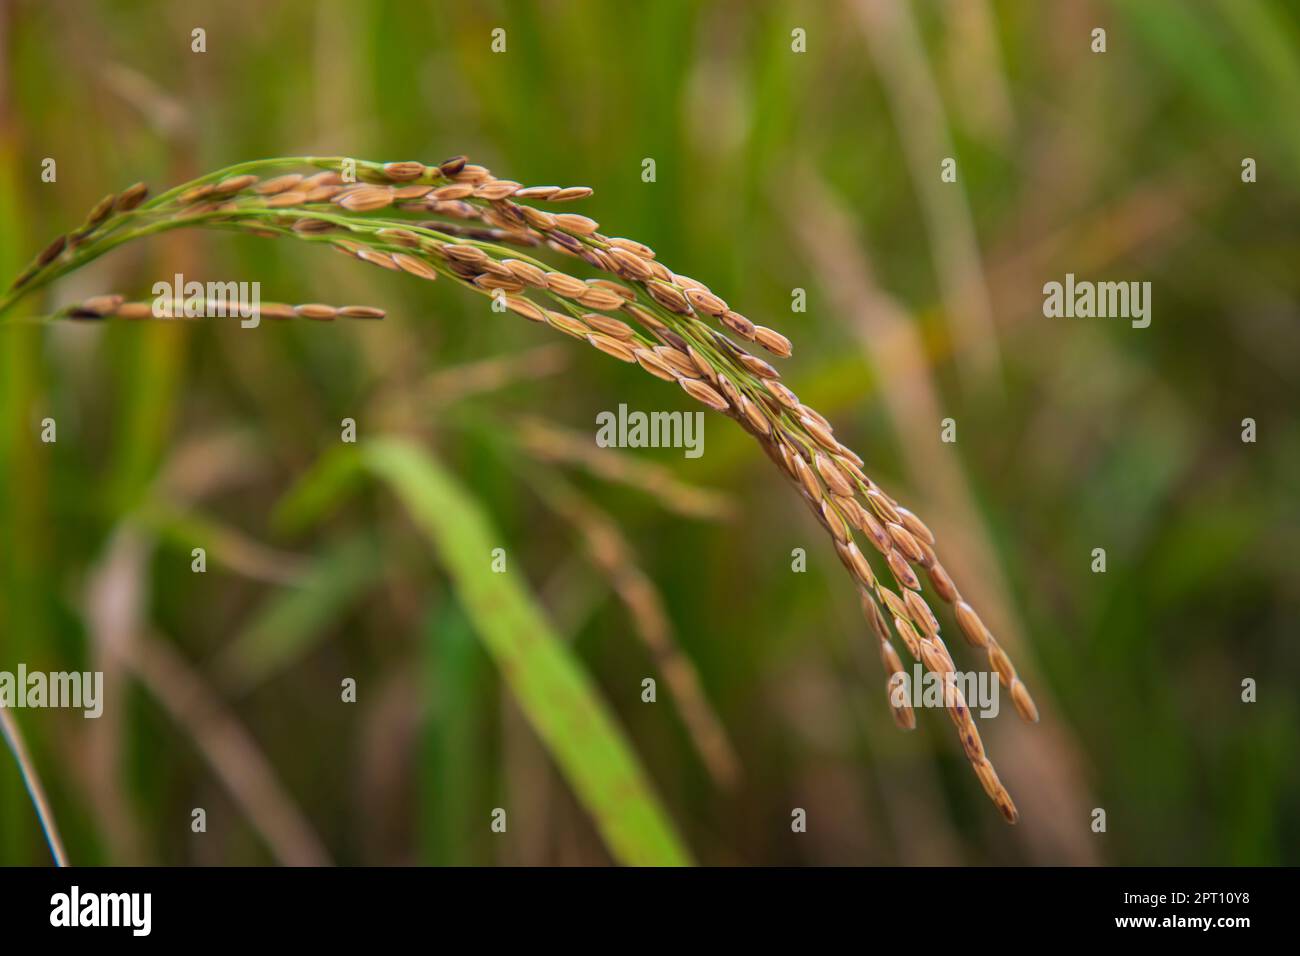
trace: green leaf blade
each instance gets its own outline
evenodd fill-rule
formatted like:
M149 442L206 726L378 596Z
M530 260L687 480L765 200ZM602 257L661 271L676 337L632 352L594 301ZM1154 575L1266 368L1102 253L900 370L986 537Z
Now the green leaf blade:
M473 498L422 449L402 440L384 439L364 446L363 467L392 487L439 554L470 619L524 713L594 821L612 855L621 863L632 865L689 865L692 859L654 793L640 763L590 680L515 575L493 573L490 553L501 541Z

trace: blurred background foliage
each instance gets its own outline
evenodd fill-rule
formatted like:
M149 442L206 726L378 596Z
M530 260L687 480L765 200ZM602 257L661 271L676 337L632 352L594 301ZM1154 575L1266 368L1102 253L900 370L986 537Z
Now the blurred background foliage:
M1300 17L1294 4L1253 0L806 2L83 2L0 0L0 277L7 278L105 194L143 178L157 189L247 158L308 154L435 162L462 151L508 179L596 188L581 208L796 341L786 380L868 458L870 473L935 526L959 581L1019 660L1045 716L1027 729L1008 711L981 729L1023 817L1008 829L981 794L942 714L926 712L912 735L892 728L874 647L826 538L738 427L709 415L703 458L668 449L599 453L591 440L602 409L695 410L680 392L532 325L490 313L483 298L345 262L304 244L184 231L120 250L60 282L29 315L108 290L141 296L168 277L261 281L263 300L375 304L389 311L385 323L31 325L0 326L0 669L104 669L109 702L98 722L61 710L16 713L75 863L604 863L616 857L524 718L444 565L396 496L359 481L309 520L294 520L294 491L339 444L339 420L355 417L362 442L393 435L457 479L619 726L692 858L704 863L1296 863L1300 858L1297 509L1300 244ZM1067 274L1153 283L1153 323L1042 317L1042 286ZM14 765L0 759L0 864L41 864L49 859ZM489 832L492 808L509 809L509 835ZM958 158L958 183L939 183L942 157ZM207 548L208 572L191 573L191 547ZM342 678L358 680L357 704L339 702ZM808 549L808 573L791 573L791 549ZM207 809L208 833L191 833L191 808ZM40 182L42 158L58 160L58 183ZM658 703L640 701L644 677L659 679ZM44 417L57 419L57 444L38 441ZM790 832L794 807L808 810L808 833ZM490 52L492 28L507 29L507 53ZM1258 183L1241 182L1242 158L1257 160ZM1258 703L1240 702L1245 677L1258 681ZM957 443L940 442L942 418L957 421ZM807 313L791 313L792 289L807 290ZM206 29L207 53L190 52L193 28ZM1258 442L1241 442L1244 417L1258 421ZM1091 832L1092 808L1106 809L1107 832ZM1092 573L1092 549L1107 549L1106 573ZM1095 27L1107 30L1107 52L1090 52ZM807 53L791 52L793 29L806 30Z

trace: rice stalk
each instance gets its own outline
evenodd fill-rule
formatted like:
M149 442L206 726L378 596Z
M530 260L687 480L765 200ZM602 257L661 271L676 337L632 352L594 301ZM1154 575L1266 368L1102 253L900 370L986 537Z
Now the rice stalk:
M553 510L566 519L579 533L590 557L630 615L634 629L670 688L691 740L715 783L728 790L739 782L741 768L733 744L703 690L697 670L680 647L659 590L638 564L632 545L613 520L558 474L538 474L531 484Z
M3 736L15 760L39 821L56 867L64 867L68 865L65 849L52 811L36 768L28 752L21 731L8 708L0 706L0 736Z
M129 671L186 733L278 861L285 866L328 866L332 861L316 831L284 787L272 765L249 732L215 692L164 637L138 636L125 648L113 648Z
M523 382L558 374L566 369L570 354L564 343L551 343L516 354L492 357L434 371L416 386L423 401L432 405L444 405Z
M127 301L125 295L109 294L93 297L55 313L52 317L86 321L111 318L138 320L157 319L192 320L230 308L228 303L212 301L201 295L185 301L186 310L192 309L200 315L177 314L172 303L161 303L157 309L152 302ZM384 310L368 306L353 305L337 307L322 303L291 305L266 301L258 306L259 319L284 320L298 318L320 321L332 321L337 318L372 320L384 319Z
M590 195L584 187L526 187L458 157L436 164L354 162L357 182L344 182L341 172L354 164L343 158L298 157L249 162L220 170L148 200L139 185L99 204L78 231L53 239L0 299L1 318L19 299L126 242L191 225L322 244L347 257L426 281L442 278L493 299L500 309L543 325L669 382L748 431L795 488L824 529L858 590L888 673L886 688L897 723L911 728L916 717L894 697L904 671L891 639L895 634L913 657L944 682L944 701L964 751L984 789L1009 823L1018 811L985 753L973 719L952 678L956 667L923 591L923 577L940 600L950 605L964 638L986 656L1024 720L1037 720L1037 709L1010 659L941 563L934 534L916 515L901 506L864 472L865 461L836 437L830 423L780 382L779 370L734 339L786 359L793 345L780 331L754 323L697 279L670 270L649 247L631 238L606 236L595 219L522 202L555 203ZM546 251L598 271L602 277L583 279L535 256Z
M651 495L665 510L696 520L723 521L734 519L736 508L731 499L714 491L683 482L668 468L636 457L616 449L597 446L585 435L563 428L541 418L531 416L515 419L512 423L512 433L515 440L535 458L549 463L574 465L603 480L625 485Z

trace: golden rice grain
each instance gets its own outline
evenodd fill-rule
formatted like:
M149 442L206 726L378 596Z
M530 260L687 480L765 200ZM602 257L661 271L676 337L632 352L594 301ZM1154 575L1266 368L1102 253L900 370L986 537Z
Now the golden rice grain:
M289 190L275 194L265 201L264 206L271 209L286 208L307 204L307 193L296 190ZM327 222L322 224L329 225Z
M851 573L864 588L874 588L877 583L869 562L852 539L845 541L836 541L835 545L840 556Z
M891 522L886 524L886 529L894 543L903 553L907 560L914 563L920 562L923 556L919 544L902 525Z
M413 248L419 248L422 243L421 237L417 234L408 230L399 228L385 228L377 231L374 235L387 241Z
M723 316L728 310L727 303L708 290L691 288L686 290L684 294L688 301L696 310L715 317Z
M599 229L599 223L588 217L577 214L563 213L554 215L555 227L575 235L590 235Z
M382 168L384 173L390 180L402 182L418 179L426 173L426 167L421 163L412 161L386 163Z
M791 459L791 463L796 475L797 480L806 494L814 501L820 500L822 492L822 487L813 471L801 455L795 454Z
M719 318L722 323L738 335L748 340L755 340L756 325L747 318L734 310L727 309Z
M833 452L838 452L839 444L825 425L811 416L805 414L800 417L800 421L809 435L825 448Z
M896 580L906 588L919 589L920 583L915 574L902 555L896 550L890 550L886 556L886 560Z
M643 369L656 377L666 381L675 381L678 375L658 358L651 349L637 348L634 352L634 356Z
M1018 812L1008 793L1001 783L993 766L989 760L985 759L972 764L979 779L986 793L1000 811L1007 822L1014 824L1018 819Z
M670 311L680 314L689 314L691 310L689 303L682 291L669 283L656 280L649 280L645 286L647 291L655 301Z
M390 206L393 201L393 191L389 186L361 185L337 193L331 201L353 213L370 212Z
M644 259L654 260L657 254L648 246L635 240L621 237L610 237L605 240L607 245L626 250Z
M698 370L687 355L670 346L656 346L653 351L659 359L679 376L694 378L699 374Z
M338 315L342 317L371 320L376 320L385 318L386 314L384 310L372 307L352 305L354 306L346 306L338 309Z
M924 663L924 654L921 642L921 637L908 617L895 615L893 621L895 631L908 649L913 658Z
M601 351L627 363L633 363L637 361L633 348L626 343L602 334L592 334L587 336L587 341Z
M490 258L483 250L473 245L448 243L440 246L439 250L447 259L480 267Z
M463 199L473 195L475 186L467 183L444 186L434 189L429 195L434 199L440 201L446 201Z
M902 519L902 523L909 531L913 535L928 544L933 546L936 542L935 536L926 524L912 512L902 507L897 507L896 510Z
M279 176L262 182L254 187L254 192L260 195L268 196L288 191L293 189L303 182L305 176L296 173Z
M409 201L419 199L425 197L432 191L434 187L428 184L409 184L404 186L398 187L393 189L393 196L395 201Z
M474 284L480 288L487 290L501 290L515 293L523 291L526 287L523 283L512 277L506 278L489 273L483 273L476 276L473 280Z
M934 638L939 635L939 622L926 602L916 591L907 588L902 594L903 601L909 613L910 618L927 637Z
M464 163L460 169L452 178L459 182L472 183L477 183L485 181L492 178L491 171L485 167L480 165Z
M732 407L739 407L744 399L744 397L738 388L723 374L717 374L717 381L713 383L722 393Z
M572 201L586 198L592 195L593 191L590 187L580 186L568 187L556 191L548 196L549 201L556 202Z
M535 303L525 297L507 295L505 301L508 309L532 321L543 322L547 320L547 312Z
M326 304L316 303L310 303L297 306L294 311L297 316L313 320L324 321L334 320L339 311L334 307Z
M915 729L916 721L914 710L906 699L907 677L905 673L900 670L891 674L887 680L886 689L893 719L899 728L905 730Z
M548 288L558 294L567 298L578 298L591 289L585 282L564 273L556 272L547 272L545 276Z
M1024 683L1017 678L1012 680L1010 688L1013 703L1021 717L1028 722L1036 724L1039 720L1039 712Z
M771 423L763 414L758 405L742 394L735 399L728 398L733 407L738 407L744 418L754 429L759 435L766 435L770 433Z
M691 344L678 343L679 349L684 344L686 353L702 377L715 387L719 384L720 377L713 364L698 350Z
M671 282L672 278L672 273L661 263L656 260L650 260L649 265L654 278L660 281L667 282Z
M973 646L983 648L988 647L992 636L970 604L959 600L954 606L954 611L957 622L961 631Z
M154 317L151 303L135 302L133 303L125 303L118 308L115 313L118 318L137 320L150 319ZM261 310L265 315L265 305Z
M848 497L853 496L854 488L842 471L833 463L829 457L819 452L814 452L813 464L829 489L836 494Z
M238 192L251 186L259 181L259 177L249 174L228 177L213 186L209 195L225 196Z
M636 292L621 283L601 278L595 278L587 280L588 284L614 293L624 300L625 303L634 301L636 298Z
M872 488L865 495L868 504L881 519L888 522L899 523L901 518L892 502L882 493L878 489Z
M557 219L554 214L548 213L530 206L521 206L517 208L528 225L542 232L549 232L557 227Z
M423 260L404 253L391 253L391 259L401 270L415 276L432 281L437 279L438 273L433 267Z
M772 329L762 326L754 326L753 337L756 342L772 353L783 358L790 357L792 353L792 345L789 339Z
M361 248L355 252L356 257L368 263L393 271L397 271L399 267L392 256L369 249Z
M880 587L878 591L879 596L892 616L906 619L910 618L906 603L897 594L887 587Z
M583 321L596 330L604 334L623 341L629 341L635 338L637 333L632 327L618 319L595 312L582 315Z
M585 291L575 298L579 303L589 308L609 311L619 309L625 301L623 297L606 289L594 286L587 286Z
M513 194L523 187L521 183L506 180L494 180L477 185L472 192L476 198L486 199L490 201L501 200Z
M192 203L206 198L215 192L215 184L208 184L192 188L182 193L178 198L178 202L184 204Z
M960 598L950 576L940 563L935 562L927 567L927 575L932 587L942 600L951 605Z
M617 267L617 272L630 278L638 280L647 280L653 275L645 259L631 252L617 247L612 247L606 252Z
M554 310L545 310L544 315L545 321L552 327L568 335L578 338L584 339L592 332L587 326L577 319Z
M336 185L320 185L305 191L306 203L313 203L326 202L331 200L343 190L343 187Z
M1009 687L1016 679L1016 672L1009 658L1001 648L991 640L987 648L990 662L999 675L1003 684Z
M118 294L109 294L88 298L81 303L81 309L103 316L112 314L125 302L125 297Z
M506 259L501 262L521 281L536 288L548 288L548 282L544 271L536 266L518 259Z
M696 379L683 377L678 380L681 387L692 397L716 410L723 411L727 410L729 406L725 398L703 381Z

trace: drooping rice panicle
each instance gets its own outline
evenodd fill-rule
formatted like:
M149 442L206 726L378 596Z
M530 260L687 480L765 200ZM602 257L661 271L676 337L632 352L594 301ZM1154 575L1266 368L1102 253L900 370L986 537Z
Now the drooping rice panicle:
M498 301L502 309L585 342L600 352L671 383L748 431L800 493L854 582L887 673L887 695L895 721L903 728L915 727L915 715L905 697L906 673L892 640L896 635L911 656L942 681L944 704L957 729L961 746L986 792L1007 820L1014 823L1018 812L987 756L955 677L955 664L940 633L940 623L922 594L924 576L934 594L952 607L957 625L969 643L983 651L1023 719L1037 721L1037 708L1010 659L939 561L935 536L919 517L901 506L865 473L865 461L836 437L830 423L780 382L778 369L734 340L752 343L779 359L792 355L792 343L782 333L751 321L698 279L669 270L649 247L631 238L606 236L597 221L581 214L538 208L590 197L586 186L530 186L499 178L460 155L438 164L366 162L344 158L284 158L240 164L187 183L146 202L141 184L100 201L78 230L50 242L0 299L0 316L20 298L125 242L184 226L214 228L321 243L367 264L429 281L441 277ZM379 318L378 310L310 304L297 306L263 305L270 317ZM144 304L100 296L69 311L72 318L141 317ZM605 276L583 279L536 257L547 252L581 262Z

